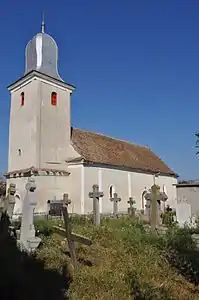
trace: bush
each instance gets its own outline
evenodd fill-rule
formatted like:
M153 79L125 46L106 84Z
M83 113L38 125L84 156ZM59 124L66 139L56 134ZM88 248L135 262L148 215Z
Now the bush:
M161 214L162 222L164 225L168 226L172 226L176 225L176 222L174 220L174 216L177 214L173 211L172 210L169 205L166 208L165 212Z
M47 237L48 236L52 235L53 233L53 221L45 220L38 220L34 222L35 230L36 235L43 235Z

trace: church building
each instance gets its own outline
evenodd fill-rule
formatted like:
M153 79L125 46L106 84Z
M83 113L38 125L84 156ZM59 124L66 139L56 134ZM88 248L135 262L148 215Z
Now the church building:
M30 40L26 47L26 59L25 74L15 82L8 87L11 97L9 137L8 170L5 175L8 183L15 183L17 190L17 201L15 209L16 214L22 212L22 203L26 192L25 187L28 177L33 176L36 182L37 212L47 213L47 200L62 200L63 193L67 193L72 202L69 208L72 213L84 214L92 212L92 200L88 197L93 185L97 184L104 195L100 200L100 213L109 213L113 211L113 204L110 200L115 191L122 200L117 207L120 212L127 211L129 197L133 197L137 210L145 209L144 193L149 190L155 181L168 196L168 204L175 208L177 175L157 156L147 146L140 146L129 142L71 127L71 97L76 88L62 79L58 71L58 48L54 39L44 31L44 23L42 23L42 31Z

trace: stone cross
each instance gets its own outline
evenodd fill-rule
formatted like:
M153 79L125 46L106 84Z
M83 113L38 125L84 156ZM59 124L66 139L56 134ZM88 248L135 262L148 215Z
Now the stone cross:
M67 206L67 208L70 203L71 205L71 200L69 198L68 194L66 193L64 194L63 195L63 205Z
M130 216L134 216L135 210L136 209L132 206L136 203L132 197L129 197L129 200L127 202L130 206L128 210L129 217Z
M12 183L11 182L8 189L8 193L6 199L4 203L4 211L6 211L10 219L11 219L13 214L15 203L15 197L16 189L16 185Z
M157 225L157 220L158 222L157 217L157 187L155 184L151 187L152 191L152 203L151 218L151 226L152 230L155 230Z
M155 184L154 184L148 192L144 196L147 201L146 207L149 215L151 226L151 227L153 230L157 228L156 227L160 225L160 205L161 201L164 202L168 199L167 195L163 192L160 191L160 187Z
M113 215L116 217L118 214L118 202L122 201L121 200L121 198L119 198L117 193L114 193L113 197L109 199L111 200L110 201L114 202L113 203Z
M93 185L93 192L89 192L89 198L92 198L93 200L93 220L95 225L98 226L100 225L100 220L99 203L99 198L104 196L103 192L100 192L99 190L99 186L97 185Z
M26 189L26 194L23 201L22 220L20 232L20 241L21 248L29 252L31 252L35 250L38 246L41 240L40 238L36 237L35 236L35 230L34 226L33 217L34 210L36 206L36 199L35 195L36 185L34 178L30 177L25 187Z

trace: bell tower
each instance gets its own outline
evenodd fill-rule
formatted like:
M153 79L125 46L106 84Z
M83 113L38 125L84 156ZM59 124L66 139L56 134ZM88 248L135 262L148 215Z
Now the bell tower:
M65 162L66 150L70 142L71 125L70 108L71 95L75 87L63 81L58 72L58 48L54 39L49 34L45 33L43 20L42 25L42 30L27 43L25 54L26 64L24 76L12 84L8 88L11 95L10 121L9 128L9 144L8 167L8 172L32 167L39 168L62 168Z

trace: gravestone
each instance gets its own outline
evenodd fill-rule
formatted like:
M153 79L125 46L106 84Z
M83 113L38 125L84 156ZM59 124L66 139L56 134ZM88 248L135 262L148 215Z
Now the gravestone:
M6 212L10 220L12 219L15 203L15 197L16 189L16 185L12 183L10 183L7 193L7 194L6 198L2 198L1 201L1 215L2 213L2 212Z
M93 191L91 192L89 192L89 198L92 198L93 200L93 221L96 226L99 226L100 224L100 220L99 203L99 198L104 196L103 192L100 192L99 190L99 186L97 185L93 185Z
M49 200L47 201L48 207L48 215L54 217L61 217L62 215L63 204L63 200L59 201L61 200Z
M129 197L129 200L127 202L130 206L128 209L128 215L131 216L135 216L135 211L136 209L133 205L136 203L132 197Z
M35 195L36 185L35 180L32 178L28 178L28 181L25 187L26 189L26 194L23 201L22 218L20 233L20 238L19 242L22 249L27 251L28 252L32 252L38 247L41 240L40 238L36 237L35 236L35 230L34 226L33 219L34 210L36 206L36 199Z
M118 202L122 201L121 200L121 198L119 198L117 193L114 193L113 197L109 199L111 200L110 201L114 202L113 203L113 213L114 217L117 217L118 213Z
M7 203L7 213L10 219L12 219L15 203L17 201L15 201L16 185L12 183L10 183L10 185L8 189Z
M71 218L69 218L68 209L68 205L71 204L71 200L69 199L68 194L64 194L63 197L63 206L62 210L63 210L64 223L65 229L62 228L58 226L53 226L54 229L60 234L60 233L67 237L66 238L68 243L68 244L70 255L72 262L73 266L76 267L77 263L77 259L75 251L75 242L76 242L89 246L92 244L92 241L82 236L72 233L72 229Z
M160 225L161 217L160 219L161 209L161 201L164 202L168 199L167 195L163 192L160 191L160 187L158 185L154 184L149 191L145 194L146 204L147 213L151 224L151 228L154 230L156 227Z
M186 226L191 226L191 221L192 217L191 210L191 205L185 202L178 202L176 206L176 216L178 224L178 225L182 228Z

